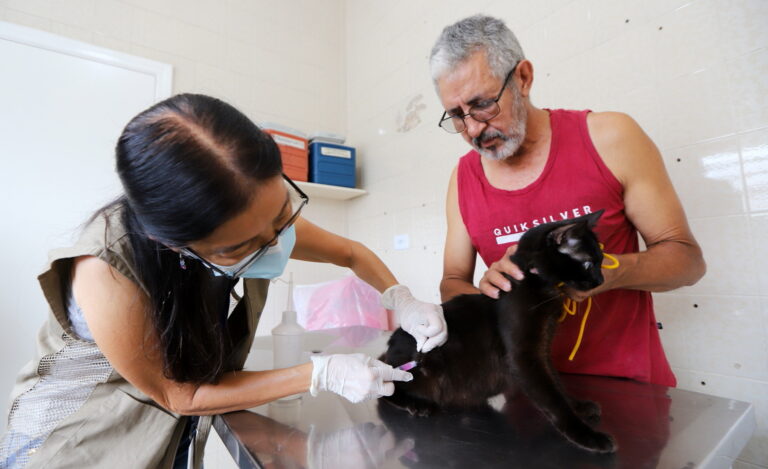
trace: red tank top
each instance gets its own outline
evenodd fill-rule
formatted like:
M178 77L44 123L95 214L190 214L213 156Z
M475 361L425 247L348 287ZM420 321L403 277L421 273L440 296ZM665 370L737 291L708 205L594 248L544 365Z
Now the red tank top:
M516 243L526 230L543 223L576 217L601 209L605 210L595 230L607 253L626 253L639 251L638 233L624 213L623 188L598 155L589 135L586 123L587 111L550 110L550 120L552 132L550 152L545 166L539 177L525 188L508 192L491 186L484 174L479 154L474 149L460 159L457 173L459 209L473 245L487 266L501 258L508 247ZM643 291L618 289L595 295L582 340L573 360L568 360L577 339L586 302L581 302L576 316L568 316L560 325L553 341L552 356L556 368L562 372L622 377L675 387L676 381L663 351L654 315L651 294Z

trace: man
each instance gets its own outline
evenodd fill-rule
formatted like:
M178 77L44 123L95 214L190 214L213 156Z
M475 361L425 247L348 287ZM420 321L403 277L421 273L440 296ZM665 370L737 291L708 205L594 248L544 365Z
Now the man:
M509 260L522 233L538 224L575 217L602 209L606 209L595 231L608 252L618 259L618 269L603 269L605 284L589 292L568 290L566 294L577 301L593 297L593 304L578 352L571 360L586 305L581 304L576 317L567 317L561 324L551 350L555 366L563 372L626 377L670 386L677 384L663 351L656 326L650 292L670 290L697 282L705 273L705 264L655 145L629 115L618 113L538 109L529 101L534 76L532 63L526 59L514 34L498 19L477 15L446 27L431 51L430 65L435 86L445 110L439 125L449 133L459 133L473 149L461 158L450 179L447 200L448 225L441 290L443 301L462 293L478 293L472 282L477 252L489 267L479 283L479 291L494 298L513 287L503 273L520 280L525 274ZM648 248L639 252L637 232Z

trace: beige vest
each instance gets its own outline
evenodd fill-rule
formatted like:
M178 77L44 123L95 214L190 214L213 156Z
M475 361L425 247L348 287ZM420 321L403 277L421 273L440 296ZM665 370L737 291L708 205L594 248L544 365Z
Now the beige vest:
M91 387L86 387L87 397L81 405L57 424L39 447L29 450L27 468L64 468L107 467L111 469L171 468L187 418L165 410L119 375L108 363L93 342L82 340L73 332L67 315L66 297L72 262L77 256L92 255L100 258L139 285L131 259L130 243L123 229L119 209L105 216L100 216L86 227L77 243L72 247L51 251L48 268L38 278L51 311L48 319L38 333L37 357L21 370L12 394L12 404L9 417L9 431L15 412L24 415L24 396L45 385L49 385L56 371L55 361L69 353L76 353L81 361L104 367L102 374ZM266 298L269 281L264 279L244 279L244 295L228 318L234 349L229 362L233 369L242 369L251 345ZM199 464L211 417L203 417L199 423L193 454L195 465ZM77 350L90 350L85 355Z

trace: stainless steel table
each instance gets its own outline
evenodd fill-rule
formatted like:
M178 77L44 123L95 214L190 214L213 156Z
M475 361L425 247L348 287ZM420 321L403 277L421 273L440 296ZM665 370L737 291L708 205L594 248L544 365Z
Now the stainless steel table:
M661 468L666 469L729 468L753 433L756 425L754 408L751 404L678 389L611 378L563 375L563 382L574 396L599 402L603 415L599 428L616 437L620 449L613 455L594 455L569 445L523 397L509 401L497 400L484 410L436 415L426 418L412 417L379 400L354 405L330 392L314 398L308 395L216 417L213 425L240 468L327 468L338 469L391 468L593 468ZM361 351L377 356L384 349L388 333L356 327L307 334L306 350L333 353ZM257 339L246 367L250 369L271 368L271 337Z

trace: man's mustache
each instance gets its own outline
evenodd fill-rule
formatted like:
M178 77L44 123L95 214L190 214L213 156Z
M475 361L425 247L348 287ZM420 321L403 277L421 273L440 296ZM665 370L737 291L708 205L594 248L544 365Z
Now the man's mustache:
M505 141L509 139L508 137L501 132L495 129L493 129L484 131L478 136L472 139L472 144L477 148L481 148L482 144L494 138L499 138Z

